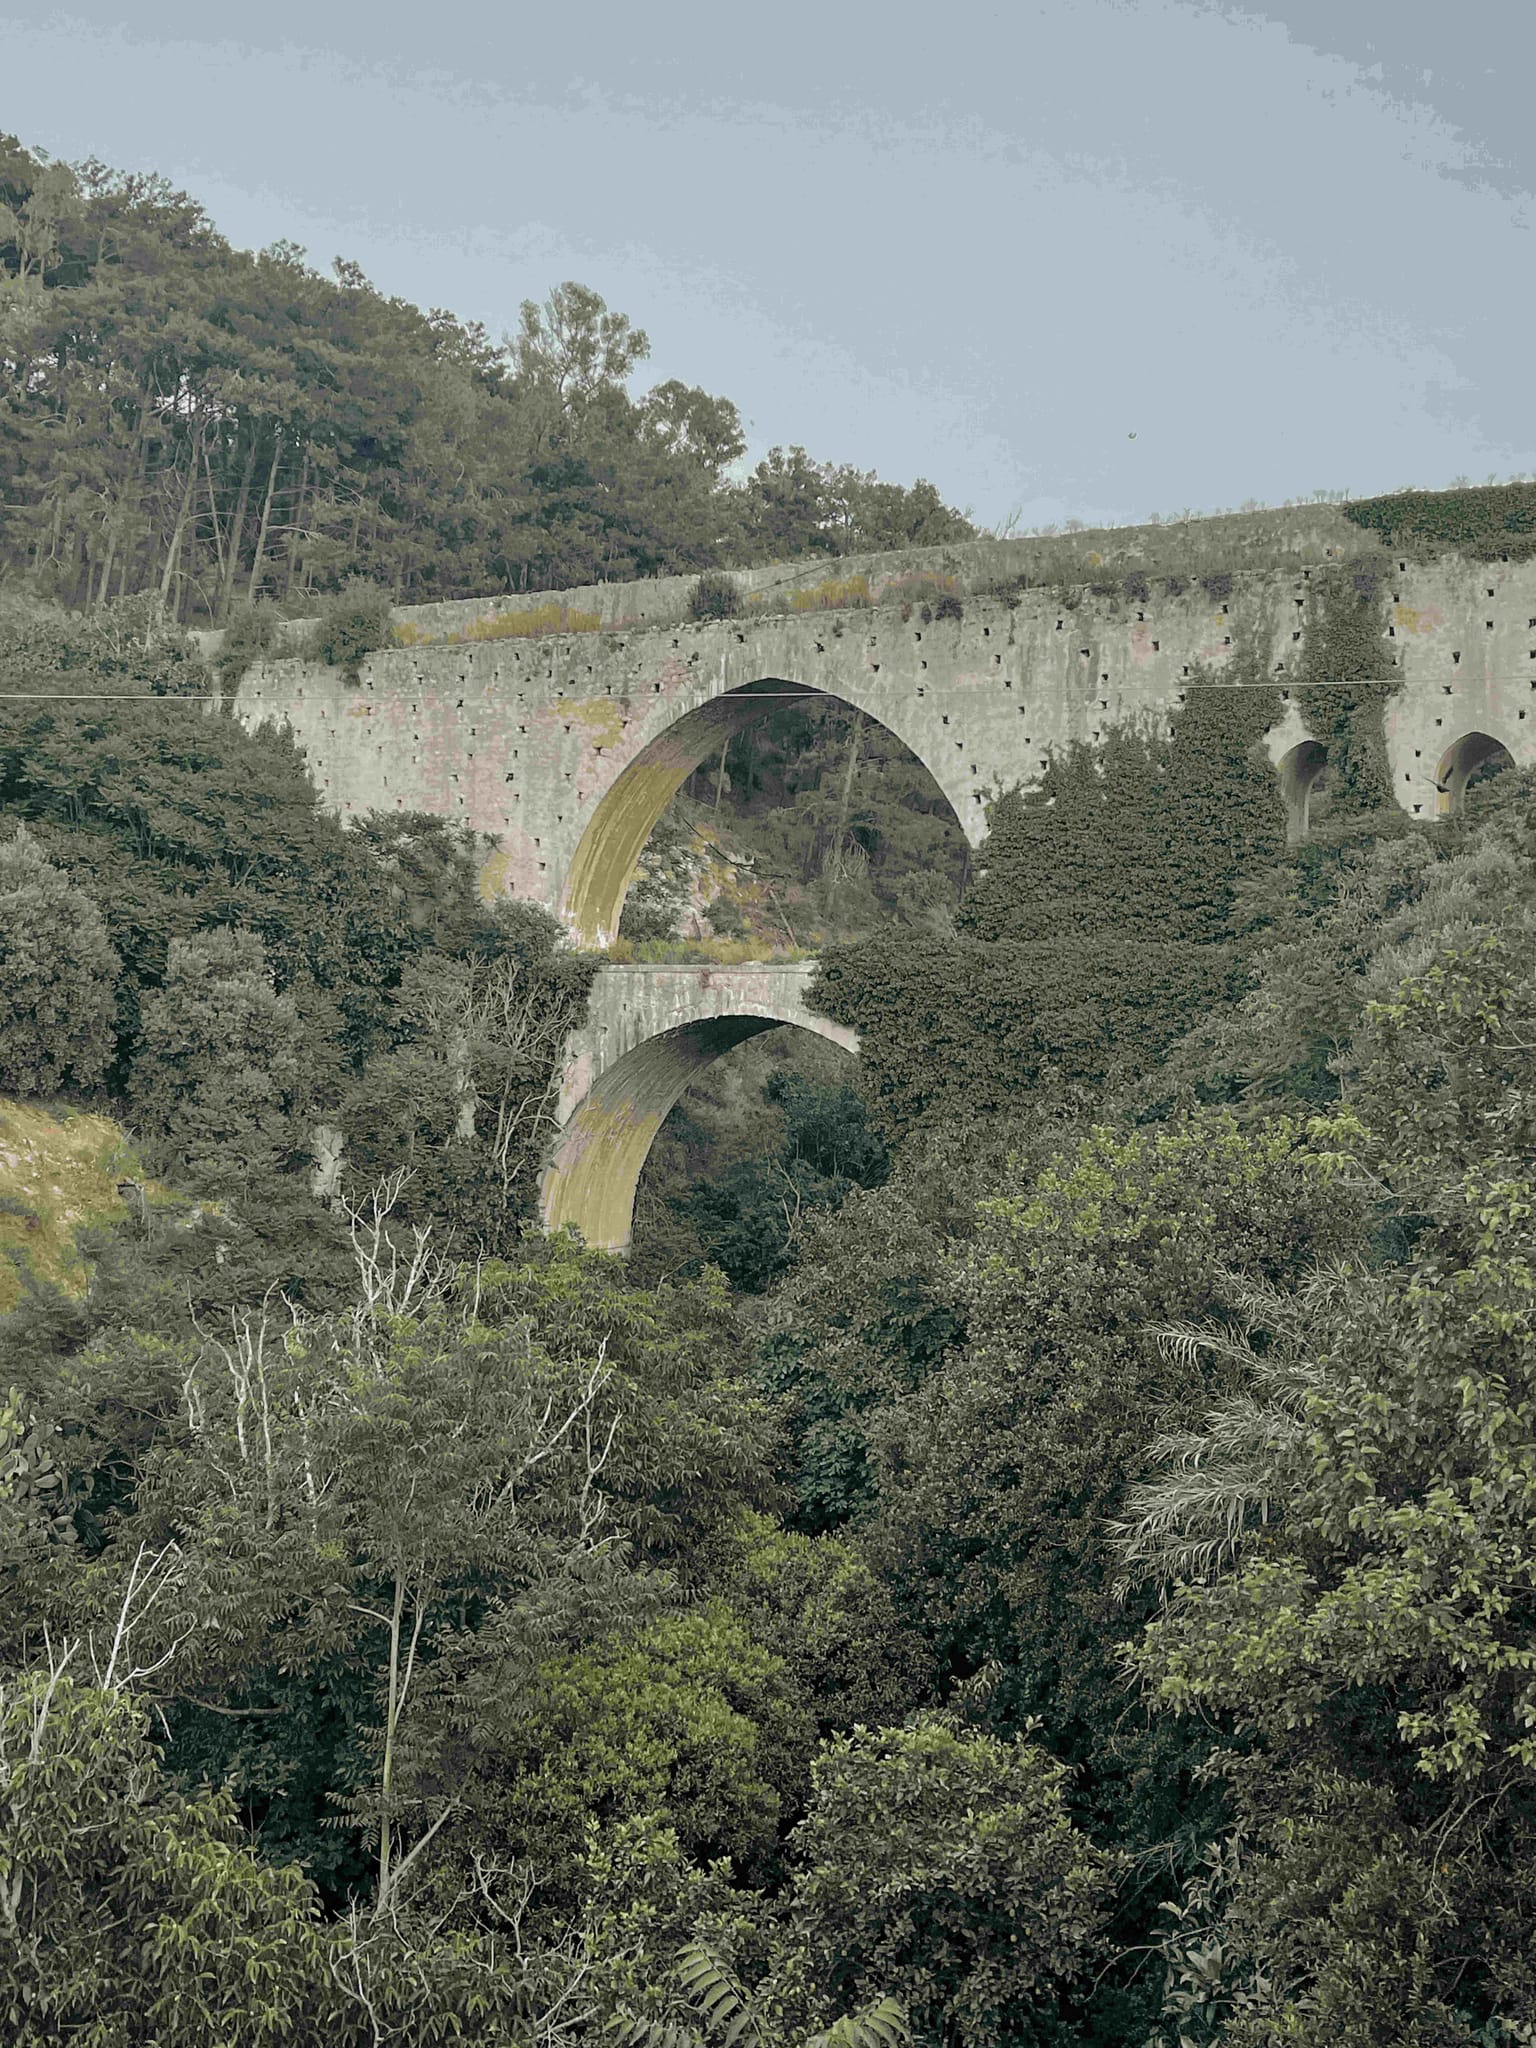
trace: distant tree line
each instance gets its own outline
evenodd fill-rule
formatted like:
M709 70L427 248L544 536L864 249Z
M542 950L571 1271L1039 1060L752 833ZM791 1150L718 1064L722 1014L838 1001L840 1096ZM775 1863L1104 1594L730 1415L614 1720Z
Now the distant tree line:
M254 254L231 248L196 202L158 177L50 162L0 134L0 576L24 574L38 593L75 607L147 592L183 624L222 622L241 599L298 600L363 575L403 601L559 587L788 557L945 542L974 530L923 481L909 489L777 447L743 483L733 477L747 447L736 405L672 378L635 397L629 381L650 353L647 336L582 284L560 284L543 304L524 303L517 334L497 342L482 325L380 294L353 263L338 259L327 278L287 241Z

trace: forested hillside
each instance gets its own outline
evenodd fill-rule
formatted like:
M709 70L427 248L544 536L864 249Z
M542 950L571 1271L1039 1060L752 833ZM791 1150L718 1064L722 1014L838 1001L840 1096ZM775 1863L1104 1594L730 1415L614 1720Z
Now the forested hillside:
M346 260L322 276L291 243L253 254L232 249L196 203L158 179L47 162L0 135L0 567L71 606L148 592L186 624L223 622L235 602L267 596L291 605L357 575L384 586L398 602L549 588L735 563L962 538L973 530L925 482L908 489L779 448L736 482L746 444L735 404L671 378L634 397L631 380L650 354L646 335L587 288L567 282L524 311L511 338L380 293Z
M0 769L0 2037L149 2048L626 2043L631 2048L1520 2048L1536 2039L1536 842L1529 775L1488 776L1439 824L1401 813L1385 782L1377 587L1364 573L1315 577L1291 687L1331 744L1329 805L1294 847L1260 738L1278 708L1249 651L1158 732L1056 757L1040 790L999 800L977 868L907 763L843 712L780 711L698 774L671 826L725 849L700 890L654 860L633 947L781 908L828 938L815 1001L862 1034L859 1066L745 1064L665 1135L649 1236L628 1265L532 1225L559 1051L594 969L540 910L476 894L482 848L431 817L332 817L286 736L223 716L181 628L262 586L283 596L366 572L398 590L501 587L628 562L636 529L726 506L749 527L792 462L739 486L706 463L622 497L665 436L623 386L621 322L564 390L528 367L553 330L541 312L507 359L363 286L228 251L187 201L12 155L8 177ZM503 468L449 456L450 393L508 434ZM581 486L545 494L521 440L539 400ZM291 291L282 350L253 322Z

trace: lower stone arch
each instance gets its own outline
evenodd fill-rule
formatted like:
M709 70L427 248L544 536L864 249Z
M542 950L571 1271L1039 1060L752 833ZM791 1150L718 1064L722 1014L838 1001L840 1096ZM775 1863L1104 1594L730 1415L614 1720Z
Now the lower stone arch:
M617 1252L629 1248L638 1181L652 1144L669 1111L703 1068L749 1038L780 1028L809 1031L856 1053L852 1032L813 1020L802 1023L769 1014L724 1014L700 1018L662 1032L632 1047L598 1075L566 1123L544 1178L540 1202L545 1227L553 1232L573 1225L590 1247Z
M1300 844L1307 836L1311 801L1325 780L1328 760L1326 748L1315 739L1306 739L1293 746L1279 762L1280 789L1286 812L1288 845Z
M1513 753L1504 742L1480 729L1459 736L1443 754L1436 773L1437 816L1455 816L1463 807L1467 784L1481 769L1490 768L1497 772L1514 766Z
M682 716L644 746L615 779L592 812L573 857L561 899L562 916L581 946L604 948L616 938L624 901L637 863L657 823L688 776L733 737L763 715L772 701L794 696L846 704L883 725L922 762L964 833L965 823L933 764L924 759L897 728L852 698L795 681L765 678L728 690Z

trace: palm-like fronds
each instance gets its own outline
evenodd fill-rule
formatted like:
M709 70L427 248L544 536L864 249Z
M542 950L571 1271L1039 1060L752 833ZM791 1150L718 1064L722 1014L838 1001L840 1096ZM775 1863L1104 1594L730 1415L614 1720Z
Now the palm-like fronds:
M1306 1435L1306 1401L1322 1385L1327 1369L1309 1357L1307 1339L1337 1299L1349 1275L1325 1269L1291 1295L1252 1280L1233 1290L1233 1302L1247 1327L1242 1331L1177 1323L1152 1332L1170 1361L1187 1370L1204 1359L1216 1358L1239 1378L1244 1389L1211 1409L1198 1429L1166 1432L1149 1449L1155 1475L1130 1492L1125 1519L1109 1524L1122 1564L1116 1588L1121 1597L1150 1583L1166 1593L1175 1583L1207 1578L1231 1566L1241 1549L1268 1523L1289 1459ZM1253 1341L1261 1329L1268 1339L1262 1351Z
M702 1940L687 1943L674 1967L678 1983L703 2024L701 2032L672 2020L640 2019L617 2021L612 2029L618 2048L791 2048L726 1961ZM845 2016L794 2048L907 2048L911 2038L905 2010L899 2000L887 1995L857 2014Z
M888 1996L867 2007L860 2013L841 2018L827 2031L812 2038L805 2048L905 2048L911 2037L904 2006L895 1997Z

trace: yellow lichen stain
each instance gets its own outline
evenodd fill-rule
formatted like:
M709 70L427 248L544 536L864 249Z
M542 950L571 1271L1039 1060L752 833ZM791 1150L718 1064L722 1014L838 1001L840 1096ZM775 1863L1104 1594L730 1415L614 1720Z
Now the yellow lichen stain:
M790 607L796 612L869 607L871 603L871 593L867 575L856 574L843 578L829 578L814 586L791 590L789 594Z
M371 716L373 712L372 703L362 702L353 705L349 709L347 715L353 718Z
M963 592L958 577L944 573L915 570L902 572L887 579L876 588L873 598L875 605L919 604L925 601L935 601L947 595L962 596Z
M489 856L479 871L477 887L480 899L487 904L495 903L508 893L513 857L511 850L503 848Z
M1396 630L1401 633L1421 635L1435 631L1444 623L1444 615L1439 607L1433 606L1418 608L1399 603L1394 606L1393 621Z
M623 735L623 715L619 702L613 698L605 696L567 707L571 718L582 726L591 745L604 748L616 746Z
M471 622L459 637L466 641L487 641L511 638L594 632L602 628L602 620L599 614L585 612L554 602L523 611L503 613Z
M1103 566L1103 555L1098 551L1090 551L1087 556L1087 565L1092 568L1097 568Z
M463 644L515 638L540 638L565 634L590 633L604 629L600 614L585 612L556 601L521 610L478 617L460 629L434 634L408 621L394 627L395 644L404 647ZM614 629L639 621L616 621Z

